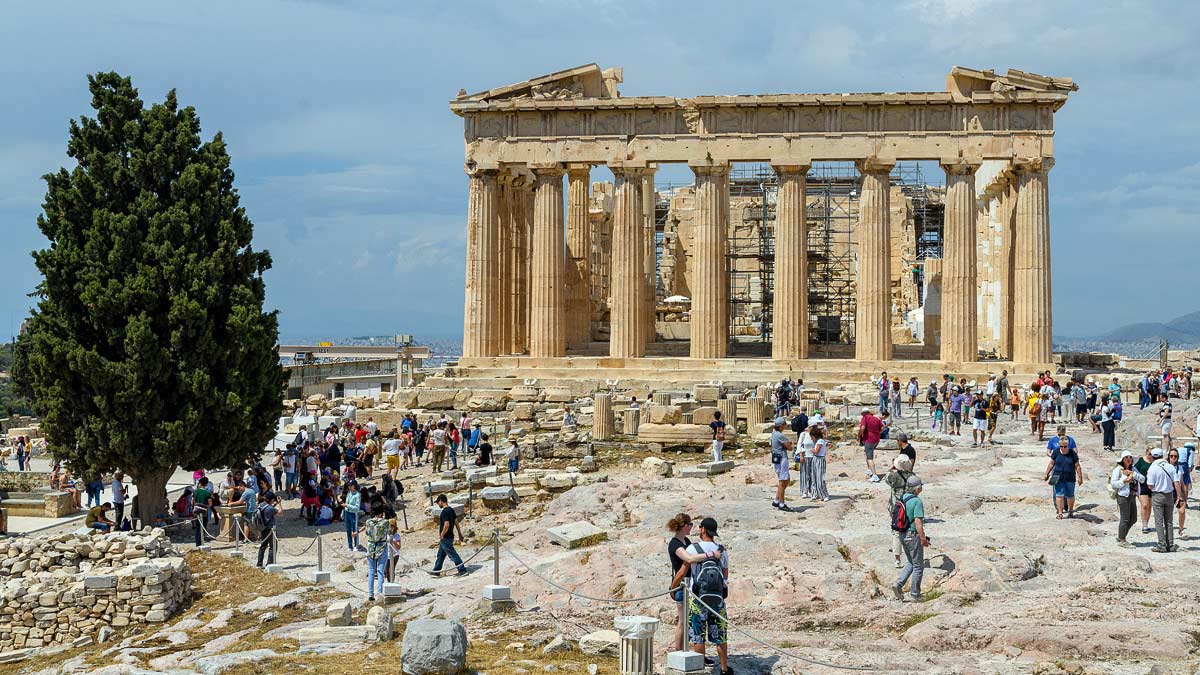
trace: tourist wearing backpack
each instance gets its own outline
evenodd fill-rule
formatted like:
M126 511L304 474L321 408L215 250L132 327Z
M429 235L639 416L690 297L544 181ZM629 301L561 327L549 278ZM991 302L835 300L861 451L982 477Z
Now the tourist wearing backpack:
M911 578L910 601L916 602L922 600L920 584L923 576L924 560L924 548L930 544L925 532L923 523L925 516L923 503L919 496L923 488L923 483L918 476L912 475L907 478L905 490L893 512L891 526L893 530L901 533L901 543L904 550L906 561L892 589L897 600L904 601L903 587Z
M889 501L889 515L894 518L896 509L907 488L907 479L913 475L913 461L907 454L899 454L893 461L891 470L885 475L884 480L891 490ZM892 552L894 556L894 564L897 569L902 567L901 557L903 548L902 539L902 532L892 529Z
M276 524L276 518L279 511L278 498L274 492L267 492L262 498L263 502L256 511L255 522L261 537L257 560L257 567L262 568L264 564L264 556L266 556L266 565L274 565L276 560L277 541L274 535Z
M688 639L696 653L704 654L706 643L716 646L721 669L720 675L732 675L728 663L727 635L728 629L727 610L725 601L728 593L729 558L726 549L714 541L718 526L716 520L708 516L700 522L700 541L678 551L677 556L691 564L681 566L672 581L672 587L682 583L684 578L690 576L691 581L688 611Z

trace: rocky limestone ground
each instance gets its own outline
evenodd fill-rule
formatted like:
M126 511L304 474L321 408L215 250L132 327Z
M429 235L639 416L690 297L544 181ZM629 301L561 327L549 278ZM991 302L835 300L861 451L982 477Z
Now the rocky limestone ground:
M655 640L660 665L674 633L674 604L662 597L627 603L595 602L571 596L542 579L593 597L636 598L660 593L669 584L665 522L678 511L716 518L732 559L730 617L737 625L785 654L736 631L731 634L732 665L741 673L851 673L794 657L871 672L974 673L1194 673L1200 665L1200 628L1195 625L1199 519L1180 540L1177 555L1152 554L1154 535L1131 531L1132 550L1115 546L1116 508L1103 485L1117 456L1104 453L1087 425L1070 426L1081 446L1086 478L1078 493L1077 519L1056 521L1044 475L1044 445L1029 436L1025 419L1002 421L994 448L970 448L970 436L949 437L930 431L924 413L920 430L911 419L900 421L917 436L918 472L926 481L927 529L931 537L923 603L898 603L886 590L894 578L884 485L866 482L860 449L841 443L829 455L830 503L801 502L793 488L790 500L799 513L770 509L773 475L763 450L728 451L736 468L711 478L662 477L643 468L644 451L598 451L597 460L608 480L576 487L561 494L526 498L511 512L490 513L477 504L463 525L470 541L458 547L464 556L485 545L494 528L502 532L501 581L512 586L517 608L495 615L480 610L481 590L493 577L490 547L473 560L468 577L434 577L418 569L432 564L436 534L419 486L432 476L425 467L404 472L410 530L405 536L401 582L412 594L391 608L399 624L416 618L445 617L463 621L473 646L469 667L492 675L544 671L615 672L615 658L581 655L574 645L587 634L611 627L617 615L642 614L663 620ZM334 570L332 587L286 582L287 577L304 581L315 567L314 533L291 507L282 516L280 558L288 596L300 593L305 602L272 621L274 639L286 640L288 622L312 621L301 607L319 614L323 602L345 593L364 614L366 575L361 554L348 552L338 523L323 532L325 568ZM109 673L191 669L172 657L189 649L220 653L271 647L265 628L216 644L225 631L170 636L169 626L146 654L135 652L144 636L120 635L95 656L48 657L0 668L0 674L90 672L110 659ZM295 655L289 644L275 643L276 653L220 672L345 671L361 661L363 672L394 672L399 642L347 656ZM608 532L608 540L571 550L549 543L548 527L587 520ZM1139 450L1153 431L1151 413L1129 412L1118 443ZM240 577L232 576L216 596L235 608L286 589L239 589ZM270 600L231 623L230 635L257 623ZM677 469L708 459L703 454L666 453ZM1180 419L1194 420L1200 401L1175 406ZM199 605L172 621L197 620L196 612L220 610ZM895 451L881 451L877 466L885 469ZM555 461L527 461L526 466L556 465Z

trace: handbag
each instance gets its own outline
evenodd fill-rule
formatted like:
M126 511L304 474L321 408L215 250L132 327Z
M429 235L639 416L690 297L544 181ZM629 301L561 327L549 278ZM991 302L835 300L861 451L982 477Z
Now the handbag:
M1056 469L1056 471L1052 472L1047 480L1048 484L1052 486L1056 485L1059 481L1059 473Z

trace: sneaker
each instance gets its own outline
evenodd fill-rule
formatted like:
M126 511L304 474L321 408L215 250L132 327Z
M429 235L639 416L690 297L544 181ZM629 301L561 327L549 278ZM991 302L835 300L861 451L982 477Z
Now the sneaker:
M1178 545L1171 545L1168 551L1173 553L1179 551L1179 549Z
M793 512L793 509L785 503L780 503L778 507L780 511L789 512Z
M820 500L822 503L831 501L829 497L825 497Z
M1134 548L1134 546L1126 540L1118 540L1117 543L1118 546L1124 548Z
M869 480L875 477L874 473L868 472L867 472L863 475Z
M870 482L874 483L878 483L882 479L877 475L872 475L870 478Z
M368 598L368 602L374 602L375 600L374 596L369 596Z
M704 659L704 665L707 667L712 667L717 665L717 660L711 657L705 656Z
M894 566L897 570L898 569L902 568L903 566L902 562L898 559L894 559Z
M734 671L732 667L730 666L723 669L721 675L733 675Z
M903 601L903 593L902 589L899 585L893 584L891 587L895 598L899 601Z
M1151 550L1152 552L1159 553L1164 553L1169 552L1169 549L1166 549L1159 546L1154 546Z
M1149 533L1153 531L1153 529L1148 527L1143 526L1142 531L1143 535Z
M924 601L923 596L919 595L911 595L908 600L908 602L917 603Z
M775 508L779 508L780 504L778 501L774 500L772 500L772 506Z

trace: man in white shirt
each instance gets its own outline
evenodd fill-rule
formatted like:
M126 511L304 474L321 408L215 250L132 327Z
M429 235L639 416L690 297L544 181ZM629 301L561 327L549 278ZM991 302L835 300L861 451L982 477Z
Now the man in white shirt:
M115 512L114 519L115 524L114 529L120 529L122 525L125 503L126 489L123 482L124 474L119 470L115 472L111 485L112 497L112 504Z
M369 437L374 437L376 434L378 428L377 424L373 420L373 418L369 418L366 426L368 431Z
M399 456L400 452L401 441L392 433L383 445L383 450L386 466L386 474L395 478L400 464Z
M1179 548L1174 544L1173 511L1182 501L1179 482L1179 471L1176 466L1178 452L1172 449L1164 460L1164 450L1156 447L1150 452L1154 460L1147 471L1146 484L1151 492L1151 510L1153 514L1158 537L1158 545L1152 548L1153 552L1159 553L1176 552Z

